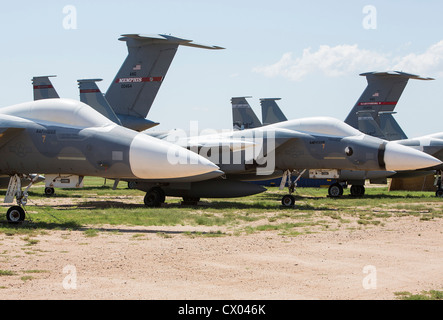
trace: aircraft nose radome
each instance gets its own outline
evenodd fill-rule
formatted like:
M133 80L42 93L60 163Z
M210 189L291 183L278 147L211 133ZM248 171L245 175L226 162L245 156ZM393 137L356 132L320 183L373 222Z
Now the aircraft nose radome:
M205 158L195 153L174 144L154 138L140 132L133 140L130 147L129 158L131 169L134 175L141 179L167 179L192 177L220 170L219 167Z
M409 147L398 144L394 142L388 142L385 149L384 160L386 166L386 170L400 171L403 170L413 170L426 168L435 166L441 164L442 162L432 156L425 153Z

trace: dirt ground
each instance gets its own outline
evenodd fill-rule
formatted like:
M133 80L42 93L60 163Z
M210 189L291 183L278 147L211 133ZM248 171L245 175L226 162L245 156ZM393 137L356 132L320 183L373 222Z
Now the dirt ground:
M377 300L396 299L395 292L419 293L424 290L441 290L443 286L443 219L422 220L410 216L387 219L383 225L354 229L345 228L296 236L284 236L275 231L264 231L246 235L229 235L214 237L188 234L195 231L207 232L214 231L211 227L144 227L106 226L98 227L98 236L88 237L84 231L52 230L33 236L0 234L0 270L12 271L13 275L0 275L0 299L167 299L244 299L248 300L267 299L294 300L317 299L366 299Z

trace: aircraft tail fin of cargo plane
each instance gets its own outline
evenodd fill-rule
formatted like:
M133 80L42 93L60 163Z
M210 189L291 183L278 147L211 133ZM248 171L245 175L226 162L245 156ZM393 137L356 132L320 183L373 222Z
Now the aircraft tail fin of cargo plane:
M167 35L160 35L124 34L119 40L126 42L128 50L128 54L126 58L106 92L105 97L121 121L124 126L140 131L150 128L140 123L140 119L145 119L159 90L177 50L179 45L209 49L224 49L217 46L210 46L198 44L192 41Z
M346 123L367 134L391 141L394 140L406 139L407 137L392 115L400 97L410 79L425 80L433 80L433 78L425 78L417 75L396 71L389 71L385 72L370 72L359 74L366 77L368 84L364 91L345 120Z
M59 98L58 94L54 88L49 78L52 77L56 77L53 75L49 76L37 76L32 78L33 90L34 100L48 99L55 98Z

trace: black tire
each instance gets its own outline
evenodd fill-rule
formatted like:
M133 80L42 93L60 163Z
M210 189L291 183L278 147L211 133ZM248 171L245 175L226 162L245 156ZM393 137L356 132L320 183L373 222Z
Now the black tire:
M290 207L294 205L295 203L295 197L291 195L284 195L281 201L283 206L288 207Z
M436 197L443 197L443 189L438 189L436 192Z
M328 192L329 196L335 198L339 197L343 195L343 187L338 183L334 183L329 187Z
M160 207L163 202L164 204L165 199L165 195L162 189L158 188L151 188L146 194L144 198L144 204L148 207Z
M352 185L350 189L350 192L352 196L359 197L364 196L365 192L365 187L362 185Z
M6 214L6 217L9 222L14 223L18 223L24 221L25 217L25 212L23 208L19 206L13 206L9 208Z
M55 191L55 189L51 187L45 187L44 192L46 196L50 196L54 195Z
M136 189L137 185L137 182L135 181L129 181L128 184L128 189Z

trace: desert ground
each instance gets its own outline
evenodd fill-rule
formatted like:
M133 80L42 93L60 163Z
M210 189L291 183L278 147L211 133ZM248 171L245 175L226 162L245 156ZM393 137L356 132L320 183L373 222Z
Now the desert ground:
M398 292L418 293L430 290L441 290L443 286L443 218L422 219L414 215L390 215L380 224L360 225L356 219L344 224L334 224L327 228L314 226L310 231L294 235L271 229L253 232L233 232L232 226L178 225L171 226L95 225L72 229L56 229L40 230L32 234L0 232L0 296L1 300L56 299L108 300L115 299L146 299L155 300L186 299L223 300L227 299L266 300L395 300ZM94 230L94 235L88 235L88 230Z

